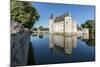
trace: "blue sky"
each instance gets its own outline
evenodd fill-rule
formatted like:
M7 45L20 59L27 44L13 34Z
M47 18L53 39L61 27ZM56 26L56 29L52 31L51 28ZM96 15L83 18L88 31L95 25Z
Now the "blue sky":
M50 16L52 13L54 17L55 15L55 17L63 14L69 12L71 12L73 20L74 20L78 23L77 24L81 25L79 24L85 23L85 21L91 19L95 19L95 6L85 5L80 5L66 4L61 4L47 3L33 2L32 5L36 8L40 15L39 21L37 21L37 24L36 22L34 26L37 27L39 26L48 27L48 21L50 17Z

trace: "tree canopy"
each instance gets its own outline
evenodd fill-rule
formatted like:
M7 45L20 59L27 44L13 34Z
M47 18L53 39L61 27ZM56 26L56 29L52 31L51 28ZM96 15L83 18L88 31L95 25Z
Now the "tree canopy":
M84 25L83 23L81 26L83 28L94 28L95 26L95 20L87 20Z
M81 24L81 27L84 28L89 28L89 32L91 33L95 33L95 20L88 20L83 24Z
M23 1L11 0L11 21L18 22L25 26L25 27L30 29L34 24L37 20L38 22L39 17L40 17L37 10L36 11L35 7L33 7L31 2Z

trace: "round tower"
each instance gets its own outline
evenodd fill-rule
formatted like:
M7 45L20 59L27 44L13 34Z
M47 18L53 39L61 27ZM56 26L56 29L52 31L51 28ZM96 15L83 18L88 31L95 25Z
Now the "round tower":
M50 34L53 33L53 22L54 22L53 18L53 14L51 14L49 21L49 32Z

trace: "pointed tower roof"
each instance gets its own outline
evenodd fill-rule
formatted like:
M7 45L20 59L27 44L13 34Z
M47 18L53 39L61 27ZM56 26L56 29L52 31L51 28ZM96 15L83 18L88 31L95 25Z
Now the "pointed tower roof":
M51 14L50 19L53 19L53 14Z

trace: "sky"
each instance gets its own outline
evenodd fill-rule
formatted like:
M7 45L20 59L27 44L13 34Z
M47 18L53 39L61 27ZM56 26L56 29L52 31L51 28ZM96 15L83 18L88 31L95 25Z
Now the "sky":
M34 2L33 1L32 6L36 8L40 16L39 20L36 22L34 26L37 27L41 26L46 27L50 26L47 24L49 24L48 21L50 17L50 16L52 13L54 17L59 16L68 12L70 12L72 16L72 18L75 22L76 21L77 24L79 25L86 22L88 20L95 19L95 6L87 5L81 5L67 4L59 4L55 3L57 4L53 3L44 3L38 2Z

